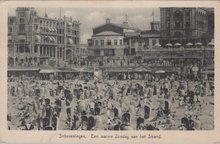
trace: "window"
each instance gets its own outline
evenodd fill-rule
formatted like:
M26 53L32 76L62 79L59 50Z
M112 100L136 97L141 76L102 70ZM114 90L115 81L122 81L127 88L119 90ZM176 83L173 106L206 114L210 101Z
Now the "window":
M13 24L14 22L14 21L11 17L9 20L9 24Z
M25 23L25 22L24 18L20 18L19 22L20 20L20 23Z
M131 48L131 55L135 55L135 48Z
M111 50L104 50L104 56L114 56L114 49L109 49Z
M19 12L19 16L21 17L25 17L25 12Z
M25 25L24 24L20 24L19 27L19 32L24 32L25 30Z
M60 48L60 57L62 57L62 48Z
M114 40L114 45L117 45L117 40Z
M110 50L109 51L109 56L114 56L114 49Z
M94 50L94 54L96 55L100 55L100 50Z
M98 40L95 40L95 45L98 46Z
M108 40L107 43L107 45L111 45L111 40Z
M139 42L139 46L142 46L142 42L140 40Z
M35 25L35 30L38 30L38 25Z
M104 46L104 40L101 40L101 46Z
M12 32L12 27L9 27L8 30L8 32Z
M135 46L135 41L133 39L131 42L131 46Z
M34 52L37 53L38 51L38 46L35 46L34 48Z
M190 28L190 22L186 22L186 28Z
M156 40L154 38L152 41L152 42L153 47L156 43Z
M124 55L129 55L129 50L130 49L126 48L124 50Z
M123 45L123 41L121 39L120 41L120 45Z

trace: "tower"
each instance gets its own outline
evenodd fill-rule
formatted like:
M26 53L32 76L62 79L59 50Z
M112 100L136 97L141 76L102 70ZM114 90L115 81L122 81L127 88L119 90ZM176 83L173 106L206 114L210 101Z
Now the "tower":
M173 44L177 42L182 44L183 45L184 45L189 42L194 43L199 42L203 42L201 43L206 44L206 40L202 38L205 37L208 32L208 16L209 12L206 9L202 8L177 8L173 7L175 8L160 8L161 18L161 33L162 43L163 47L167 43L173 43Z

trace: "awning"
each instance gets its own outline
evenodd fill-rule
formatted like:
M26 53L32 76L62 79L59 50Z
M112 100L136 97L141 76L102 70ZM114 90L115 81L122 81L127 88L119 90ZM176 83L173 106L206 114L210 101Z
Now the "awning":
M159 70L154 73L159 74L165 73L165 71L163 70Z
M49 38L48 36L43 36L44 40L46 39L50 39Z
M137 68L135 69L134 70L134 71L139 72L150 72L152 71L144 68Z
M73 40L69 38L68 41L69 44L73 44Z
M41 69L39 73L55 73L56 71L57 70L49 69Z
M8 68L7 72L8 71L38 71L40 69L34 68Z
M26 36L24 35L19 35L18 38L20 40L26 40Z
M35 39L38 41L41 41L41 37L39 35L35 35Z
M50 37L53 39L51 40L55 42L56 41L55 37Z
M107 72L128 72L130 70L126 69L122 69L121 68L117 69L111 69L105 71Z
M53 41L52 37L50 36L45 36L45 39L48 39L49 41Z

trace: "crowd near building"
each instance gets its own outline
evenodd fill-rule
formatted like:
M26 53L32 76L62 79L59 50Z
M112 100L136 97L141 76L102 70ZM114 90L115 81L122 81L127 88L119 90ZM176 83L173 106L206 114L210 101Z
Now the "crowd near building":
M155 21L153 13L153 19L150 23L150 30L142 30L131 25L126 14L121 24L116 24L108 17L105 23L93 28L93 33L87 44L80 43L80 22L67 17L50 19L45 11L45 17L39 16L34 8L16 8L16 16L9 16L8 21L8 110L7 117L8 129L18 130L211 130L215 129L214 120L214 95L215 91L214 78L214 9L208 8L160 8L160 21Z
M24 67L41 67L45 66L55 68L69 68L68 72L75 72L77 67L86 67L89 72L93 71L97 68L108 73L111 71L116 72L127 72L129 67L134 71L140 71L139 66L144 71L150 71L155 72L159 70L184 75L195 72L206 77L209 75L213 76L214 70L214 10L210 8L160 8L160 21L155 21L153 15L153 20L150 24L150 30L141 30L138 28L130 26L127 14L121 24L113 23L110 18L107 18L105 23L93 28L93 33L87 44L80 44L80 22L72 19L71 17L49 18L46 12L44 17L38 16L37 11L33 8L16 8L16 16L8 16L8 61L9 67L13 67L17 66ZM47 73L53 73L51 71Z

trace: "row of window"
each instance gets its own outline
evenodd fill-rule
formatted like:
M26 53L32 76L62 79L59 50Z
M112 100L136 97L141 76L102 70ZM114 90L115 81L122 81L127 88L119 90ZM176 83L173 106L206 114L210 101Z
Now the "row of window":
M102 46L107 45L109 46L114 45L123 45L123 40L118 40L120 41L116 40L115 41L114 39L112 44L112 40L108 40L107 39L106 44L104 40L93 40L93 44L91 45L100 46L98 45Z
M64 26L64 22L60 22L45 20L40 20L40 25L43 26L48 26L52 27L59 26ZM71 23L71 27L74 28L79 28L79 24ZM70 28L70 25L69 25L66 27Z
M114 49L110 49L102 50L97 49L95 50L94 51L94 55L99 56L115 56L115 50ZM127 47L125 50L124 48L124 55L135 55L136 53L135 48L131 48L130 51Z

